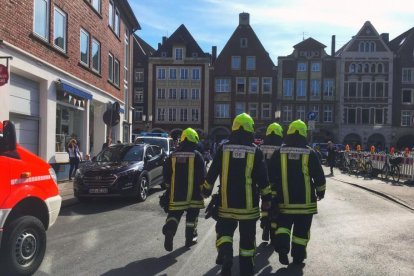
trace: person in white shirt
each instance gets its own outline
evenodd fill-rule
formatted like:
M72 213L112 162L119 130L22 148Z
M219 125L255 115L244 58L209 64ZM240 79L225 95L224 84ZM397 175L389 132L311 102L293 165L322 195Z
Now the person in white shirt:
M81 160L81 156L77 142L75 139L71 139L68 145L68 147L67 151L69 155L70 168L69 171L69 180L72 180L73 173L75 173L78 168L80 160Z

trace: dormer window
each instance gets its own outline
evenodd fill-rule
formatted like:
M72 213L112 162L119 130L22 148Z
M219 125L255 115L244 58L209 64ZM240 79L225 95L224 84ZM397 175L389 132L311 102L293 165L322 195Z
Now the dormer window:
M183 48L175 48L175 60L183 60Z

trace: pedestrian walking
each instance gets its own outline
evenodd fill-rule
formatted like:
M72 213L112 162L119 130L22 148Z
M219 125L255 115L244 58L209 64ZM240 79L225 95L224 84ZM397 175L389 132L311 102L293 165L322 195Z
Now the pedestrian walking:
M197 132L191 128L187 128L182 132L180 145L166 160L164 168L164 178L167 190L165 195L167 196L166 202L168 202L168 215L162 231L165 236L164 246L167 251L173 251L173 239L176 233L179 222L184 212L186 211L185 246L189 247L197 242L197 227L198 217L200 209L204 208L204 201L202 197L200 188L204 181L206 173L203 158L200 152L197 150L199 139Z
M333 141L328 141L327 150L327 161L328 165L330 168L330 175L333 176L333 168L335 165L336 154L336 150L332 142Z
M317 201L324 198L326 180L320 163L316 154L313 149L307 146L307 127L305 123L299 119L290 124L284 142L280 149L274 153L269 163L269 179L272 185L276 185L278 203L280 212L276 219L277 227L275 234L274 245L275 250L279 255L279 262L285 265L289 264L288 254L291 246L291 255L295 264L301 264L307 256L306 248L310 238L310 231L313 215L317 213Z
M71 139L68 144L67 151L69 155L69 161L70 165L69 172L69 180L72 180L73 175L77 170L79 165L80 159L81 161L81 156L77 142L75 139Z
M218 251L216 264L222 265L221 275L231 275L231 271L233 259L233 238L234 232L239 226L240 236L239 257L240 275L254 275L255 238L256 234L256 222L260 216L259 201L259 192L262 198L262 210L269 210L271 203L271 189L268 182L267 173L262 151L253 144L254 138L254 121L247 113L242 113L233 120L232 131L228 141L219 147L211 165L202 189L203 196L207 197L211 195L216 179L220 175L218 214L216 226L217 239L216 244Z
M277 123L271 123L267 128L266 132L266 136L263 143L260 147L263 152L267 165L271 157L276 150L280 148L283 140L283 128ZM261 214L260 225L263 230L262 235L262 240L265 241L273 240L275 231L277 226L275 222L271 223L271 217L272 213L265 210L262 210ZM272 185L272 206L271 211L278 207L276 200L276 187ZM269 169L269 166L266 167Z

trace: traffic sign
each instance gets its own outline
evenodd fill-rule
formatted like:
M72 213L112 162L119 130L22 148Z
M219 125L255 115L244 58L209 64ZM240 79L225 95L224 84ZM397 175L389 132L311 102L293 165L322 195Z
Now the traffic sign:
M314 120L312 121L316 120L317 116L317 113L315 112L309 112L308 115L308 119L309 121Z

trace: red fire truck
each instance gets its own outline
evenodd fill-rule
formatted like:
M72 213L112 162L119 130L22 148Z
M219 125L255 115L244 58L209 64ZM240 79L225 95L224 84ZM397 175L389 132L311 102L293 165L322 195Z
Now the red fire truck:
M46 249L46 230L55 223L60 210L62 199L59 193L55 173L49 164L16 143L16 134L14 125L9 121L4 121L0 126L0 275L31 275L38 269L44 257Z

